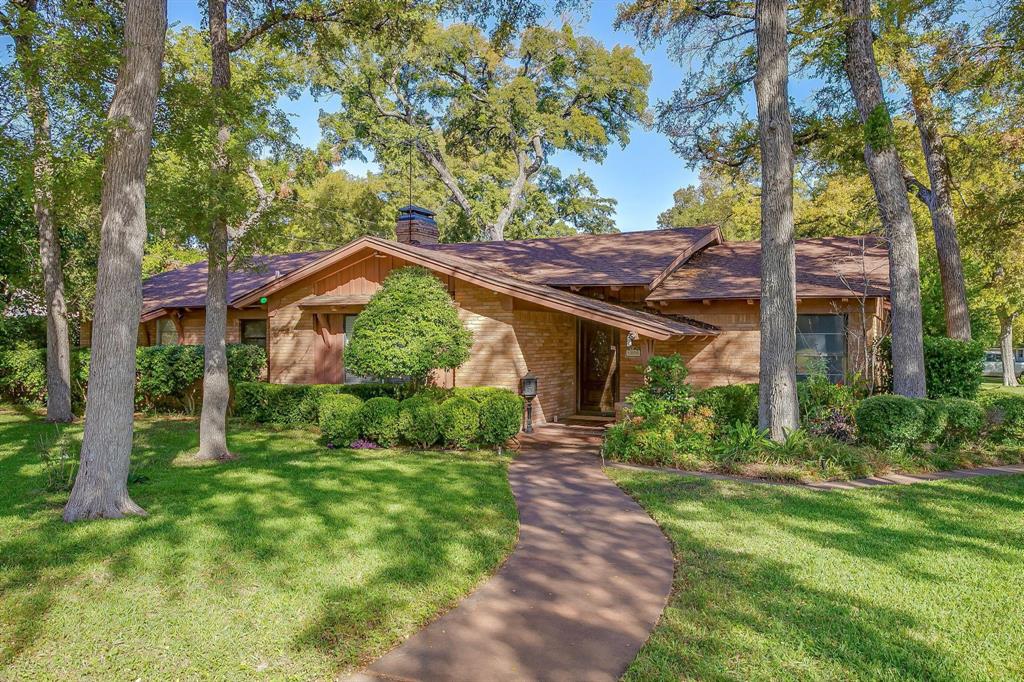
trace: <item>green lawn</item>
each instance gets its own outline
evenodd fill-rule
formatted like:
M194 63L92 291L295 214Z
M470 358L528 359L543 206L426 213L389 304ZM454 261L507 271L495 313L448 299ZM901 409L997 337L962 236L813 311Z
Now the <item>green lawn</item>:
M1004 680L1024 678L1024 476L986 478L844 492L827 492L702 480L688 477L613 469L607 473L648 510L673 541L678 562L674 592L662 621L626 674L628 680Z
M0 411L0 679L251 679L257 672L270 679L329 679L378 655L455 602L495 569L514 545L518 522L503 460L489 452L452 454L412 452L327 450L305 431L278 432L234 424L228 444L241 457L226 464L198 466L188 459L198 442L192 420L161 417L137 422L136 455L147 463L137 473L146 480L131 485L133 498L150 512L147 518L65 525L58 519L64 495L44 494L37 450L39 436L53 429L32 415Z
M1024 386L1012 387L1003 386L998 380L990 381L982 381L980 395L984 395L989 392L1007 393L1013 395L1024 395Z

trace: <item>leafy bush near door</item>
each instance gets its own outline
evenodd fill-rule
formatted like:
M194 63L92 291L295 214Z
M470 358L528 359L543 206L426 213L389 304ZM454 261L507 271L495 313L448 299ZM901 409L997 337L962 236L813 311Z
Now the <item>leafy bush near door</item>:
M698 392L695 397L696 405L708 407L715 416L716 421L721 425L729 425L737 422L755 426L758 422L758 384L736 384L708 388Z
M523 398L509 391L499 391L485 398L480 405L479 422L479 438L483 444L493 446L501 446L515 436L521 429L524 412L525 402Z
M685 383L688 372L682 359L677 353L670 356L655 356L650 359L645 367L643 385L629 394L626 399L631 414L644 418L652 418L659 415L673 415L679 418L689 410L693 403L691 387Z

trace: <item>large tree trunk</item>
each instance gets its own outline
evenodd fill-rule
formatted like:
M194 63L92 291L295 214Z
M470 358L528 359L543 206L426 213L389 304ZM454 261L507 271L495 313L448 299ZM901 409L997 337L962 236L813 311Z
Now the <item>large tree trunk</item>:
M93 322L91 367L80 467L64 513L64 521L114 517L145 512L129 498L127 486L132 445L135 379L135 354L141 305L141 265L146 232L145 195L145 175L151 147L153 118L159 85L167 20L166 0L127 0L125 7L125 54L108 115L111 133L106 149L101 205L101 238Z
M1003 386L1015 387L1019 385L1016 372L1013 343L1013 332L1016 313L1000 313L999 317L1000 327L1000 336L999 334L1001 357L1003 368Z
M32 35L24 30L26 22L25 14L36 14L37 0L21 0L16 3L21 13L19 29L14 35L16 61L24 82L27 105L33 138L33 212L37 224L47 317L47 350L46 354L47 388L47 421L68 422L72 420L70 377L70 347L59 234L52 211L53 162L50 117L42 86L41 65L32 43Z
M762 184L761 215L762 271L760 313L760 370L759 421L761 429L767 429L772 440L783 441L786 435L799 427L799 411L796 384L796 311L793 194L794 159L792 126L788 103L788 67L787 8L785 0L757 0L755 11L757 47L757 69L755 84L758 113Z
M200 444L197 458L203 460L217 460L230 458L226 441L226 419L230 392L227 369L226 342L228 248L227 219L218 201L211 224L208 246L208 273L205 320L205 365L203 385L203 402L200 423ZM229 183L230 163L226 148L230 139L230 129L223 119L222 109L230 87L230 51L227 35L227 0L209 0L208 15L212 60L212 91L219 120L215 155L212 164L212 184L215 189Z
M882 223L886 231L889 249L890 285L892 308L892 359L894 392L909 397L924 397L926 392L923 347L918 243L900 160L895 145L895 138L873 50L869 0L843 0L848 22L846 30L847 51L845 66L865 131L865 160L874 189Z
M899 71L911 94L911 99L929 178L930 188L919 187L916 194L929 209L935 239L943 296L947 333L949 337L966 341L971 339L971 329L965 282L953 208L951 171L940 131L930 89L921 72L907 57L899 61Z

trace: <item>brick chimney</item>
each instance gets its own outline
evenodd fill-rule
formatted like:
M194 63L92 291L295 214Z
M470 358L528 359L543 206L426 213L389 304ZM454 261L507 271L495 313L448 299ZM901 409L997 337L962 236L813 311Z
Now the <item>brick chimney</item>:
M396 225L396 231L397 239L400 243L417 245L422 244L438 244L439 235L437 226L434 217L435 213L425 208L413 205L406 205L399 209Z

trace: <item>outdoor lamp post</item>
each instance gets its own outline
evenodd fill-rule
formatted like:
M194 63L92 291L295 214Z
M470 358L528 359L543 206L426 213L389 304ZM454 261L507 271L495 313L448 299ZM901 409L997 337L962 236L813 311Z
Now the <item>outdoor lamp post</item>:
M536 397L538 389L538 378L530 372L521 379L521 396L525 399L526 419L524 431L527 433L533 433L532 418L532 413L533 399Z

